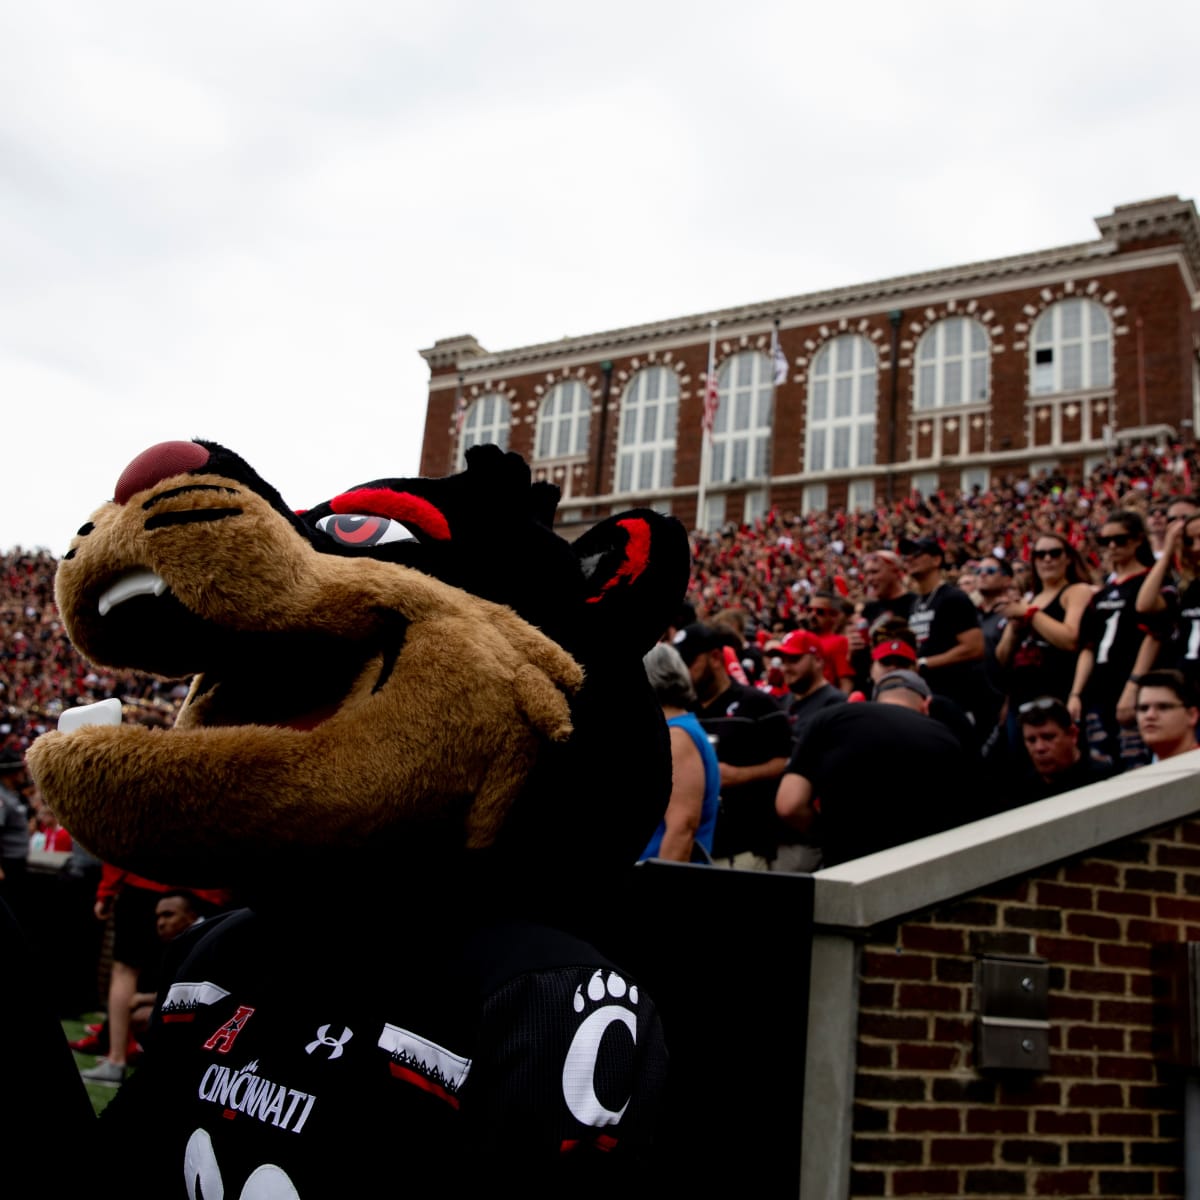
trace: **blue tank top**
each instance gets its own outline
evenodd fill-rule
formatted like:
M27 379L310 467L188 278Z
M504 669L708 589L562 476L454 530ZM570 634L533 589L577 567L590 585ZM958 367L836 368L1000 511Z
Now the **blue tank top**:
M695 836L695 842L711 853L717 816L720 786L720 769L716 754L705 732L694 714L686 713L667 720L668 726L681 728L689 735L701 756L705 778L705 789L700 820ZM665 818L660 824L640 858L644 859L654 857L658 854L665 829Z

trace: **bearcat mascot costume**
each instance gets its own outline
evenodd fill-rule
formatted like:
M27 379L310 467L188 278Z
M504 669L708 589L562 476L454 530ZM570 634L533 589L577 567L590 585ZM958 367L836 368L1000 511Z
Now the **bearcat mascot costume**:
M142 453L122 472L113 497L80 529L59 569L56 596L73 644L94 663L194 679L174 729L120 725L111 700L34 743L28 762L48 801L77 838L106 861L173 884L237 888L249 906L203 924L172 945L147 1058L98 1123L100 1146L88 1165L88 1194L242 1200L476 1195L495 1188L526 1195L629 1195L637 1191L661 1098L667 1060L652 1000L583 938L604 925L606 907L664 810L670 787L669 741L639 661L682 599L689 561L680 524L644 509L606 519L570 546L550 529L558 491L532 483L523 460L489 445L468 452L466 471L441 480L376 480L297 516L241 458L213 442L163 443Z

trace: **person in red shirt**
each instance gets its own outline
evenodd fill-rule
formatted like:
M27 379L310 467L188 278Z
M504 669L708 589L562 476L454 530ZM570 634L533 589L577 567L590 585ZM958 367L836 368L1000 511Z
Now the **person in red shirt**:
M828 591L817 591L812 597L807 609L812 632L820 644L824 673L826 681L848 695L854 686L854 670L850 662L848 638L836 631L843 617L839 597Z

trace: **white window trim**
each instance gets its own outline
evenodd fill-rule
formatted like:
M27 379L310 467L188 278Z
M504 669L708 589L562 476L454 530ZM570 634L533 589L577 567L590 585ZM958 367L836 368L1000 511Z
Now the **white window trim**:
M540 465L560 465L586 459L591 436L592 399L589 388L580 380L563 380L552 387L543 398L539 406L537 420L535 427L533 460ZM554 422L551 443L557 445L557 434L559 426L563 419L558 413L551 417L546 416L546 410L550 400L567 388L578 389L575 394L583 397L583 409L576 408L568 419L571 423L571 448L565 453L559 453L553 450L545 455L539 453L544 425L548 421ZM582 448L577 445L579 438L579 420L581 413L586 413L586 428Z
M875 446L878 408L878 358L870 340L859 334L842 334L827 341L814 357L808 380L804 461L807 470L811 472L860 470L876 464ZM850 428L849 461L843 466L833 465L835 432L838 428ZM836 384L839 378L851 380L850 415L835 416ZM839 370L836 365L837 343L848 343L854 346L855 365L848 370ZM813 386L819 382L825 383L825 418L818 419L813 416ZM865 376L870 375L874 390L870 413L861 412ZM824 434L824 454L820 463L814 463L812 458L814 435L819 432ZM861 461L864 439L869 445L869 461ZM818 365L824 355L829 368L821 372ZM864 361L869 354L869 367Z
M718 405L710 451L709 484L740 483L769 478L771 471L771 447L773 432L773 365L769 356L759 350L746 350L727 358L718 369ZM750 386L751 420L747 429L732 430L733 408L732 391L745 391L733 383L737 361L749 355L754 365ZM737 477L732 476L733 445L743 439L747 440L747 474ZM767 443L766 468L764 472L757 471L757 440L764 437ZM768 423L762 426L755 419L765 393L771 406ZM718 447L722 448L723 469L720 475L715 475ZM726 428L718 432L723 423Z
M675 371L668 367L655 365L640 369L630 380L622 396L615 462L614 495L643 494L674 486L679 412L679 379ZM659 406L657 438L649 443L641 440L646 399L645 384L651 372L659 372L671 391L662 390L654 402ZM639 475L641 455L647 451L653 453L653 480L648 484L642 485ZM630 485L624 488L620 486L622 463L625 458L632 458ZM670 451L672 479L662 479L664 452ZM675 415L670 430L666 429L663 409L668 403L674 407ZM631 418L636 421L634 441L626 443L627 423Z
M461 432L458 437L457 468L461 470L465 465L465 454L467 449L474 445L494 443L500 446L502 450L508 450L512 423L511 404L506 396L498 392L489 392L477 397L466 410ZM482 434L487 436L477 436L474 441L468 441L468 433L477 432L470 429L471 419L474 413L482 414L485 403L490 398L496 401L496 416L492 424L484 427Z
M1103 304L1088 296L1064 297L1049 305L1040 313L1029 333L1029 397L1038 399L1112 391L1114 375L1114 321ZM1085 314L1081 323L1091 327L1090 311L1102 314L1107 328L1102 334L1081 333L1079 337L1065 338L1061 335L1062 316L1065 306L1070 303L1081 303ZM1067 390L1062 384L1063 350L1066 345L1081 346L1081 385ZM1100 342L1107 343L1107 380L1101 384L1092 381L1092 344ZM1052 387L1041 389L1037 388L1038 366L1036 359L1038 351L1051 350ZM1038 343L1039 332L1047 320L1051 325L1051 337L1048 343Z
M985 409L990 406L992 396L991 337L986 327L976 318L960 314L953 314L936 321L926 330L914 349L912 361L912 414L930 414L935 412L964 411L972 409ZM985 368L985 396L981 398L973 397L948 403L944 394L944 366L948 359L943 350L945 330L951 321L961 321L965 325L963 353L948 358L962 360L962 390L970 389L971 363L977 358L983 361ZM922 405L920 385L922 367L931 362L934 366L934 403ZM983 350L971 350L970 326L980 329L983 335L985 343ZM932 360L923 360L921 350L927 339L935 338L936 352Z

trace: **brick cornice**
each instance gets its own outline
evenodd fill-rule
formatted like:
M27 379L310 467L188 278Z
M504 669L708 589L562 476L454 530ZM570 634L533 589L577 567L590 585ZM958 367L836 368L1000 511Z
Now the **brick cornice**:
M1200 278L1200 219L1193 201L1172 195L1151 200L1116 206L1111 214L1094 219L1103 237L1121 249L1151 240L1158 241L1174 240L1181 243L1193 278Z

